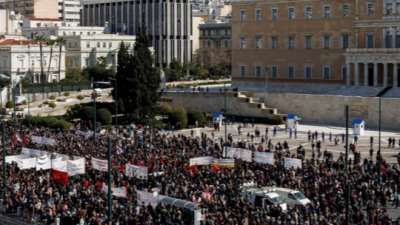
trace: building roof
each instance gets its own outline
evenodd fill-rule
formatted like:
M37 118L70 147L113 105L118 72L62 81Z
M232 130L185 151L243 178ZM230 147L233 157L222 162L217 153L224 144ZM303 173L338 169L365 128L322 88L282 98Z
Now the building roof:
M30 17L29 19L33 21L60 21L61 23L61 20L57 18L44 18Z
M0 39L0 45L4 46L5 45L22 45L37 44L37 41L31 40L24 40L8 39Z

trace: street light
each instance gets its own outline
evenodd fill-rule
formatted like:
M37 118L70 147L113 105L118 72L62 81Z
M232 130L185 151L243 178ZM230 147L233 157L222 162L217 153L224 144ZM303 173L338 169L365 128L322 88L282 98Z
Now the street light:
M96 103L97 94L95 90L95 84L93 76L91 79L92 87L92 92L93 106L94 110L93 108L93 139L95 142L96 138L96 125L97 121L95 120L97 120L96 115L97 114Z

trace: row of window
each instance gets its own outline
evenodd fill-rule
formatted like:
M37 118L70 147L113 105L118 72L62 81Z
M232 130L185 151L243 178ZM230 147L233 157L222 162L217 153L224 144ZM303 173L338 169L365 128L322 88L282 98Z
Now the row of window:
M400 2L395 5L391 3L387 3L385 6L385 14L390 15L394 14L395 10L392 8L396 7L396 10L399 9L397 12L400 12ZM322 8L322 18L329 18L333 16L333 8L329 5L324 5ZM344 17L350 16L352 12L351 9L350 4L342 4L340 14ZM312 19L314 15L313 14L313 7L308 5L304 7L304 19ZM288 12L287 16L290 21L296 18L296 6L290 6L287 8ZM365 14L368 16L373 16L375 13L375 7L374 3L370 2L367 5ZM272 7L270 13L270 19L275 20L279 19L279 11L277 7ZM262 21L264 17L262 9L257 8L255 12L255 21ZM247 19L246 11L242 9L240 12L240 21L243 22Z
M259 77L266 76L275 79L279 77L281 78L285 78L281 76L280 77L280 72L278 66L274 65L273 65L269 67L255 66L252 68L247 68L247 66L241 65L239 69L240 69L240 75L241 77L252 76ZM321 69L321 77L326 80L329 80L332 76L332 69L331 65L324 65ZM294 79L297 75L295 66L291 65L290 65L286 68L286 72L284 68L283 70L283 74L284 72L287 76L286 78L290 79ZM311 65L308 65L304 66L303 74L305 79L311 79L314 75L313 76L314 71L312 66ZM344 78L346 74L346 68L344 64L342 67L342 77Z
M230 40L226 40L228 39L224 40L203 40L202 43L202 47L205 48L229 48L231 47Z
M332 48L333 46L333 39L331 35L325 34L321 39L321 44L322 48ZM310 49L314 48L314 40L313 35L309 34L308 34L304 36L304 48L306 49ZM343 48L349 48L351 43L350 36L349 34L342 34L340 38L340 47ZM259 49L264 47L263 44L263 37L260 35L256 35L254 39L254 48L255 48ZM271 36L270 39L270 48L275 49L280 47L279 40L278 36ZM287 39L287 47L290 49L296 48L296 37L294 36L288 36ZM240 39L240 48L245 49L243 48L247 48L247 42L246 38L242 37Z
M219 35L220 36L224 35L227 36L231 35L231 30L229 29L202 29L201 31L201 35L204 36L215 36Z

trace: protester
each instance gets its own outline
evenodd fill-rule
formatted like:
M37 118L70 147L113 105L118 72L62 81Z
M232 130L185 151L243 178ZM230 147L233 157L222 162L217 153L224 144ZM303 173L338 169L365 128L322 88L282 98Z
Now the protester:
M189 166L189 158L207 156L222 158L222 142L217 141L203 133L198 136L169 134L153 129L137 127L131 132L126 129L115 130L100 134L94 140L78 133L76 129L63 131L37 127L9 126L7 130L12 135L16 134L20 137L44 136L56 140L56 145L52 146L29 143L17 140L8 152L9 155L18 154L23 146L73 156L80 156L86 159L87 169L84 175L69 177L68 184L63 185L52 180L50 171L22 170L15 164L7 165L7 195L3 202L6 214L13 214L41 224L55 224L57 220L62 224L80 224L87 225L105 224L107 220L107 194L102 190L103 183L107 181L107 173L92 169L90 162L91 158L107 159L107 141L110 134L112 141L112 167L113 187L126 187L127 197L113 197L113 210L112 224L181 225L191 224L194 220L185 216L185 209L170 205L160 204L155 207L147 206L138 201L136 190L159 190L158 194L198 203L204 211L204 225L216 225L224 224L233 225L265 225L286 224L290 225L317 224L325 225L338 224L345 224L345 197L347 182L351 188L349 197L350 223L363 225L375 224L388 225L393 224L384 208L388 206L399 207L400 183L400 171L398 165L390 165L377 153L376 159L350 159L348 179L346 180L344 154L335 159L329 151L320 152L322 147L317 132L313 133L312 144L316 141L317 157L314 153L307 159L304 147L300 145L291 153L289 144L285 141L274 144L269 140L265 148L254 143L235 142L230 133L228 146L242 147L255 151L273 152L276 164L272 165L260 164L235 160L235 168L221 168L213 166ZM255 207L242 197L240 187L247 182L254 182L260 186L275 186L301 190L313 203L305 207L290 207L286 213L273 214L278 209ZM126 176L121 167L127 163L149 167L149 174L162 171L162 175L149 175L147 180ZM302 159L303 168L293 169L284 168L283 157L292 157ZM277 128L273 127L273 136L277 135ZM241 133L240 125L237 133ZM307 138L311 139L310 131ZM357 151L353 149L356 156Z

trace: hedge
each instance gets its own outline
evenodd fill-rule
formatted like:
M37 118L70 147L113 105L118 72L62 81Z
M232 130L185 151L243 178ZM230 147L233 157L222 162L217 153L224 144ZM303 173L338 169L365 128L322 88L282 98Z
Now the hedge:
M108 109L104 108L99 108L101 109L97 110L97 120L103 125L110 125L112 122L112 115L110 111Z
M50 116L48 117L28 116L23 121L24 125L40 126L57 129L68 129L73 125L63 119L58 118Z

